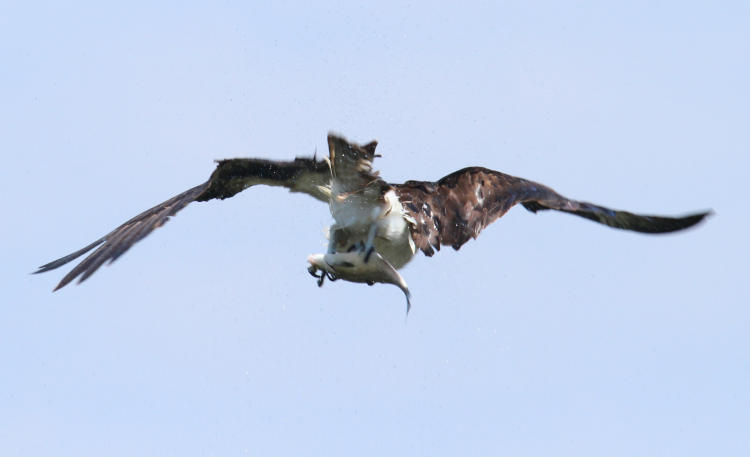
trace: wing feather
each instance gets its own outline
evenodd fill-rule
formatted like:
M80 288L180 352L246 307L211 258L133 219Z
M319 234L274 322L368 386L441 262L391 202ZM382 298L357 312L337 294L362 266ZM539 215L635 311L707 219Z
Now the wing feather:
M696 224L711 212L702 212L680 217L641 215L568 199L548 187L535 182L479 167L469 167L450 174L436 182L420 181L409 181L394 187L407 212L417 223L411 227L412 237L417 247L430 257L442 245L449 245L457 250L470 239L477 237L484 228L506 213L514 204L521 203L528 211L556 210L574 214L615 228L646 233L665 233L684 229Z
M260 159L232 159L218 161L217 167L207 182L192 188L132 218L104 236L78 251L41 266L35 273L41 273L55 269L93 250L95 250L64 276L54 290L58 290L77 278L79 283L87 279L106 262L112 263L136 243L164 224L173 216L193 201L203 201L229 198L249 187L260 184L285 187L294 192L306 193L319 200L327 202L330 171L327 162L313 158L298 158L293 161L272 161Z

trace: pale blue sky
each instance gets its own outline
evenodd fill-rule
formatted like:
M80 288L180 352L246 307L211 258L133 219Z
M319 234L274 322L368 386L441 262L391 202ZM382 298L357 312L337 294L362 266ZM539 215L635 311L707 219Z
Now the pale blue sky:
M383 2L362 7L348 2L251 4L227 1L210 4L126 4L17 2L0 6L0 138L3 205L0 328L0 456L347 456L358 455L493 456L726 456L750 454L750 326L746 191L750 142L750 9L747 2L463 2L459 4ZM387 180L435 179L466 165L481 165L546 183L568 196L637 212L675 214L710 208L718 213L705 224L682 234L653 237L617 231L566 214L531 214L517 207L457 253L446 248L431 259L419 256L402 271L413 293L413 311L405 324L403 295L396 287L328 283L320 290L306 271L306 255L324 250L323 228L331 221L326 205L276 189L255 188L227 201L195 204L84 284L49 293L66 270L31 277L34 267L86 245L137 213L207 179L217 158L252 156L285 159L324 151L329 129L361 142L377 139L382 157L375 163Z

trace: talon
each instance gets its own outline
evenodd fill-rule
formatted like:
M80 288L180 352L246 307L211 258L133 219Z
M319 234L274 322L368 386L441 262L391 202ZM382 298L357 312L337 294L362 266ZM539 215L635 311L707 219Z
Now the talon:
M311 266L307 268L310 275L318 279L317 282L318 287L322 287L326 274L327 273L322 270L320 270L320 274L316 274L319 270L316 266Z
M329 279L329 280L333 282L334 281L338 280L339 278L333 274L329 272L325 272L325 274Z
M367 251L366 256L365 254L364 262L366 263L368 262L370 257L374 250L374 247L371 246Z

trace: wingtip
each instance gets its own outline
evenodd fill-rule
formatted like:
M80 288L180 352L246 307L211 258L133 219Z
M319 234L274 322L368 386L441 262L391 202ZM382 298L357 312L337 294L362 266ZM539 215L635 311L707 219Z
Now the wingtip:
M689 224L684 227L687 228L698 224L715 215L715 211L712 209L708 209L708 210L696 213L685 217L684 219L689 222Z
M34 271L29 274L38 274L50 271L58 267L61 259L60 259L40 266Z
M31 272L28 274L34 275L46 272L51 270L50 265L52 264L46 264L37 268L37 270ZM53 294L55 292L66 285L68 283L63 280L55 286L56 287L52 289Z
M64 287L68 284L69 284L72 279L73 278L69 278L66 276L58 283L52 291L53 293Z
M693 228L702 223L710 216L714 215L714 211L710 209L708 210L694 213L679 217L662 217L658 219L664 223L656 226L660 230L654 230L650 233L663 234L667 234Z

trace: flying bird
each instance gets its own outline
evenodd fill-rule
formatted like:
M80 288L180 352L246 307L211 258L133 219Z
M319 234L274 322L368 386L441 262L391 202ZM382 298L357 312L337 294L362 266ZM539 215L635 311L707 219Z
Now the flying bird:
M482 167L468 167L452 173L434 182L409 180L401 184L388 183L372 168L377 141L359 145L334 134L328 134L329 157L297 158L291 161L275 161L253 158L220 159L208 180L134 217L82 249L40 267L34 274L53 270L93 250L88 256L63 277L54 290L58 290L77 278L79 283L87 279L105 262L112 262L191 202L229 198L250 187L260 184L285 187L292 192L305 193L328 205L334 222L328 229L328 252L308 256L309 270L321 287L325 278L370 284L379 283L393 284L403 290L407 303L407 314L411 304L409 287L398 271L420 251L429 257L446 244L456 250L518 203L529 211L555 210L583 217L614 228L654 234L677 231L693 226L705 218L710 212L700 212L680 217L641 215L566 198L545 185Z

